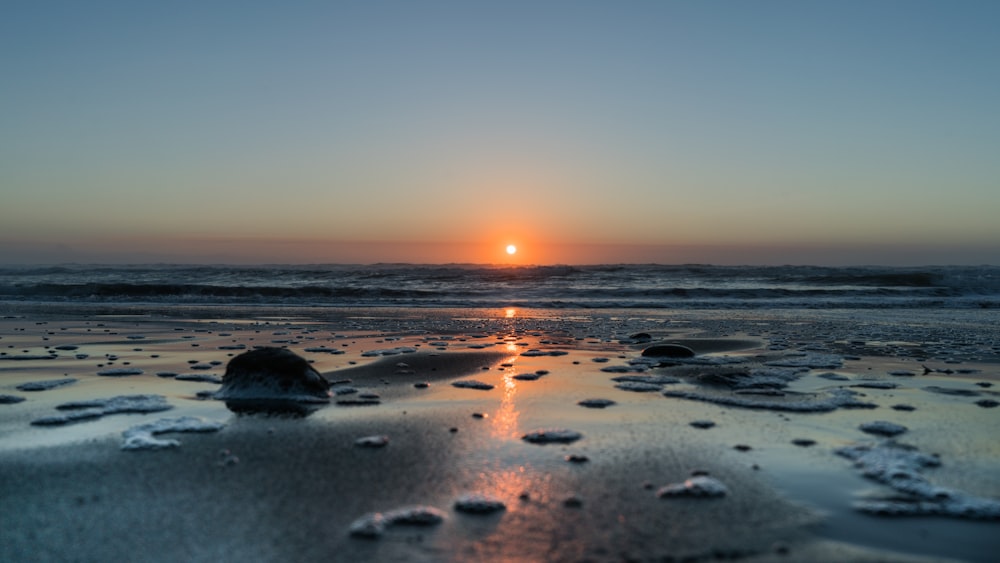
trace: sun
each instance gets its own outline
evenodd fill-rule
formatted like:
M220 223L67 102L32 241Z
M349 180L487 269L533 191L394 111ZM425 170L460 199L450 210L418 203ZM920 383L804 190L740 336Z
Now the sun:
M516 246L512 244L510 244L506 246L506 252L508 255L512 255L516 254L517 250L518 250Z

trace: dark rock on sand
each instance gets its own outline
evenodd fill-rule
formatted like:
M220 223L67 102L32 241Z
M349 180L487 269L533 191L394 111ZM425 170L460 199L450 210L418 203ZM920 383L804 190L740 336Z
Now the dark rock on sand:
M23 397L16 396L3 394L4 395L0 395L0 404L13 404L21 402L25 400Z
M659 344L645 348L640 355L648 357L692 358L696 355L692 349L682 345L676 344Z
M889 437L894 437L907 431L908 429L904 426L885 421L874 421L872 422L864 423L859 426L860 430L867 433Z
M227 407L236 412L288 412L294 414L307 414L308 408L303 409L307 404L326 403L330 400L329 383L305 359L286 349L270 347L263 347L240 354L229 361L222 382L222 387L216 394L216 398L226 401Z

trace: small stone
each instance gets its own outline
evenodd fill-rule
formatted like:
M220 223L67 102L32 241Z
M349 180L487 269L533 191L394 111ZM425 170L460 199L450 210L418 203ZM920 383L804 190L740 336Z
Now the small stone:
M702 429L708 429L713 427L717 424L710 420L696 420L689 423L691 427Z
M874 421L872 422L864 423L859 426L859 429L866 433L890 437L896 436L909 430L904 426L885 421Z
M641 355L645 357L659 357L682 358L690 358L696 355L692 349L682 345L676 344L660 344L648 347L642 351Z
M579 439L583 436L575 431L567 429L540 429L528 433L522 436L522 440L536 444L561 443L570 443Z
M495 386L487 383L475 380L460 380L460 381L451 382L454 387L461 388L483 390L492 390Z
M472 514L488 514L505 510L506 506L501 500L493 496L481 493L470 493L462 495L455 501L454 506L456 510Z
M994 408L1000 405L1000 402L990 399L981 399L983 400L976 401L975 404L983 408Z
M809 447L815 445L816 441L812 439L801 438L791 440L791 444L801 447Z
M584 407L589 408L598 408L602 409L612 405L616 404L615 401L608 399L595 398L591 399L580 400L577 404Z
M565 460L572 463L584 463L589 461L589 457L585 455L581 454L572 454L565 456Z

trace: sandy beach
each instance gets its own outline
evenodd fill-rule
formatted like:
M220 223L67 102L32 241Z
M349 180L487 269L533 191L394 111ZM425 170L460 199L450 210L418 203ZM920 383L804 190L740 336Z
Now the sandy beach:
M917 312L893 312L910 320L862 323L841 312L820 315L605 312L597 315L525 310L148 310L62 307L39 311L9 306L0 328L0 559L7 561L362 561L991 561L997 552L1000 446L995 438L1000 362L992 335L977 333L975 318L936 323ZM256 346L284 346L307 359L333 384L331 402L300 416L238 415L212 396L230 358ZM147 430L166 445L136 451L123 449L124 433L141 425L191 416L207 426L191 432ZM687 346L696 356L680 361L642 356L642 351L657 342ZM143 396L156 412L118 412L108 398ZM72 420L74 403L86 402L94 413ZM909 339L891 332L906 325ZM525 439L540 430L542 443Z

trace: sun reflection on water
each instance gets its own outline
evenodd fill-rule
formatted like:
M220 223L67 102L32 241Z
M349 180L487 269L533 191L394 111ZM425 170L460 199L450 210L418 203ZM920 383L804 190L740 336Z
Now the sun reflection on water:
M502 396L500 405L491 418L492 422L492 433L495 437L505 439L518 437L518 419L520 414L515 401L517 393L517 382L513 377L513 373L504 373L501 388Z

